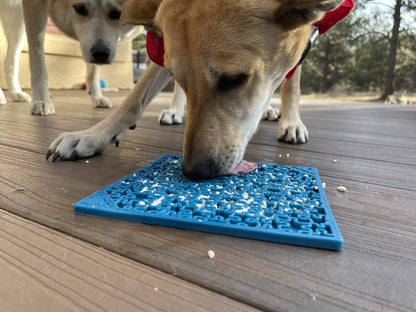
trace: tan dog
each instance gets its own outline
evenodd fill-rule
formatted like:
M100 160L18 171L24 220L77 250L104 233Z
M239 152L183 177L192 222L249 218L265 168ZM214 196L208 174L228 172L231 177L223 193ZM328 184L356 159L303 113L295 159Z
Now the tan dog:
M112 142L119 143L125 131L134 126L146 106L170 79L170 74L177 80L185 91L187 99L187 118L183 148L183 174L192 179L204 179L229 173L241 162L248 142L254 133L276 87L284 81L285 76L298 62L307 44L313 22L321 18L323 12L332 10L340 4L340 0L150 0L128 0L123 8L122 22L132 24L140 24L157 31L164 38L165 50L164 60L165 68L152 64L120 107L105 119L88 130L62 134L51 144L47 157L54 155L53 160L86 157L102 151ZM300 70L298 69L292 79L285 81L282 90L282 102L279 125L279 138L291 143L303 143L307 141L308 133L299 116L299 93Z

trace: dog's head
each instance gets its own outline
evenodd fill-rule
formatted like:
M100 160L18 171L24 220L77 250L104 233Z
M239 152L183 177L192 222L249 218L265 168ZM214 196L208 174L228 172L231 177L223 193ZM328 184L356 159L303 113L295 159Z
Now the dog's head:
M98 64L111 64L114 60L118 43L126 37L132 39L137 32L134 26L123 26L120 22L121 8L126 0L51 0L49 6L50 16L59 29L74 39L80 41L83 57L86 62Z
M123 8L122 23L143 25L155 31L164 38L165 51L164 62L166 68L185 90L187 97L187 118L183 150L183 174L192 179L201 179L229 173L240 163L249 140L256 130L264 109L276 88L299 60L306 46L311 30L312 23L322 17L324 11L334 10L342 0L128 0Z

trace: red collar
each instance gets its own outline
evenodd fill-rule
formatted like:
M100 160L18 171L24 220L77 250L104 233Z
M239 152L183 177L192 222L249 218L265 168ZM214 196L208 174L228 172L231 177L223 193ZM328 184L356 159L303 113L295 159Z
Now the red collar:
M344 2L336 9L330 12L326 12L323 18L319 21L313 25L318 28L319 34L323 34L333 27L339 22L349 15L356 3L352 0L344 0ZM164 47L163 38L159 36L153 31L148 31L146 38L146 47L149 58L155 63L161 66L164 66ZM286 78L289 79L292 77L297 67L302 62L300 62L287 74Z
M153 31L148 31L146 37L146 47L148 55L151 61L163 67L164 65L164 45L163 38L159 36Z

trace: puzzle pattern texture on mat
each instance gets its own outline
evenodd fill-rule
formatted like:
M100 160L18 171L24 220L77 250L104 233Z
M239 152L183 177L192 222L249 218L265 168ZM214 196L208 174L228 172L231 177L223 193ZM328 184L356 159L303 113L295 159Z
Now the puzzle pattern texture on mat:
M283 243L338 250L342 249L343 240L329 206L316 168L270 164L259 164L259 168L250 173L231 176L225 176L209 180L193 182L185 178L181 172L182 156L166 154L131 174L76 203L75 213L195 230Z

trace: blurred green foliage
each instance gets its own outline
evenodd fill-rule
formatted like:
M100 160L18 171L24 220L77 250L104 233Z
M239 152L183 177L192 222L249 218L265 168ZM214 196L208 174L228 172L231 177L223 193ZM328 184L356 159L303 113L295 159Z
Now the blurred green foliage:
M332 91L344 93L353 92L382 92L384 87L393 17L392 7L386 5L375 7L377 1L371 2L371 9L369 2L361 1L349 17L320 37L305 60L302 71L302 88L304 93L316 92L325 93ZM410 2L403 7L397 54L396 65L394 76L394 90L416 92L416 15L414 10L407 9ZM394 5L394 1L390 2Z

